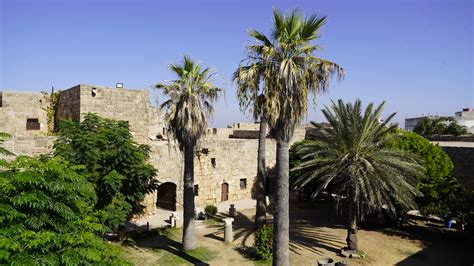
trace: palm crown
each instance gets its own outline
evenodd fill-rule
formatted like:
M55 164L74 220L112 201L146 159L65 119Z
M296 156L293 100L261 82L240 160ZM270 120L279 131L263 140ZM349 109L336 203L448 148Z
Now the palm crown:
M319 92L325 92L329 89L329 78L336 75L339 79L343 78L344 72L343 68L332 62L313 56L314 52L321 48L311 43L318 38L320 29L326 23L326 17L313 15L305 18L299 10L295 10L285 15L278 10L274 9L274 27L270 38L255 30L250 30L250 35L256 40L256 44L247 47L247 57L234 74L234 78L238 86L238 96L243 109L253 106L253 113L256 118L263 112L268 120L270 127L280 129L283 137L287 139L291 136L295 126L305 114L307 109L307 95L309 91L315 95ZM263 80L263 86L259 85Z
M314 195L331 185L333 191L352 203L359 218L368 213L386 207L394 213L396 206L411 208L415 207L414 197L422 195L414 186L416 182L415 176L422 173L423 168L419 165L413 154L392 148L387 144L394 138L398 136L393 133L397 126L388 124L395 114L390 115L384 122L379 121L383 107L383 103L374 109L373 103L369 104L364 112L361 108L361 103L358 99L354 104L344 104L340 99L337 104L333 102L332 111L327 107L322 111L332 128L323 129L312 141L295 148L302 157L303 162L292 170L300 172L300 174L295 183L299 188L311 184L314 189Z
M211 83L210 80L214 74L210 68L201 68L200 64L195 63L189 56L184 56L182 64L170 64L170 70L176 74L177 79L168 84L157 84L155 87L163 90L163 94L170 98L161 104L160 108L166 110L164 117L173 136L180 144L181 149L187 145L194 145L197 141L205 132L207 125L207 119L213 111L213 104L222 90Z

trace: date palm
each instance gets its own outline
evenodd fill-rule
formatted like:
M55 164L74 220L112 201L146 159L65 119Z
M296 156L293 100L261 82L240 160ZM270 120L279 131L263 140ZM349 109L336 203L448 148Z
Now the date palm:
M330 78L336 76L342 80L344 73L343 68L332 62L316 57L313 52L321 48L313 43L319 36L320 29L326 23L326 17L314 15L304 17L300 11L294 10L285 15L275 8L273 14L274 20L272 32L270 38L255 30L251 30L251 36L256 40L256 44L247 47L247 59L238 71L244 84L249 83L239 88L241 92L240 97L244 104L251 105L263 114L277 143L277 153L275 189L273 264L278 265L288 265L289 226L289 142L292 137L296 126L306 114L308 93L315 94L328 91ZM264 95L263 100L259 95Z
M195 63L190 57L184 56L182 64L170 64L170 70L178 77L169 84L157 84L155 88L162 89L164 95L169 98L160 105L161 109L165 111L164 119L167 123L168 130L179 144L180 150L184 152L184 192L183 235L182 243L184 250L190 250L196 248L197 243L196 241L194 219L195 214L194 189L194 151L197 143L204 133L207 127L207 118L212 114L213 110L212 104L217 100L221 89L210 83L213 74L210 68L201 68L200 64Z
M388 124L395 114L391 115L381 123L380 118L384 103L375 108L371 102L364 111L361 107L361 103L358 99L354 104L344 103L340 99L337 103L333 103L331 109L327 107L323 109L323 113L332 128L321 129L321 134L316 135L313 140L300 145L296 148L296 152L301 156L303 162L292 170L300 172L295 183L299 187L310 186L313 190L313 196L317 195L320 191L330 186L332 192L340 196L347 206L348 223L347 228L347 249L358 251L357 234L357 222L363 219L366 214L384 209L391 212L396 213L396 207L412 208L416 206L414 198L422 194L416 189L416 176L423 173L423 168L418 164L417 159L413 154L390 147L388 143L396 137L396 126Z

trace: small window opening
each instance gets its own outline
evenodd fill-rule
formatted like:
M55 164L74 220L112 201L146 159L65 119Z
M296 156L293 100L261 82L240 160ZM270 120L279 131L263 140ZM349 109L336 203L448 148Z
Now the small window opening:
M247 179L240 179L240 189L243 190L247 188Z
M214 168L216 167L216 158L211 158L211 163Z
M216 135L217 133L217 128L213 128L213 134Z
M0 107L3 107L3 92L0 92Z
M40 124L38 119L36 118L28 118L27 121L26 126L26 130L40 130Z
M199 196L199 185L194 185L194 196Z
M97 95L97 88L92 88L91 91L91 96L94 97Z

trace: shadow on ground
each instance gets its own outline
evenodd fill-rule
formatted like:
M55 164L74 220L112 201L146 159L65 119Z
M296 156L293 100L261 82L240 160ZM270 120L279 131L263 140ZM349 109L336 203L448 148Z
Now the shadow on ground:
M323 253L321 249L325 249L331 252L337 253L345 244L338 236L325 232L321 227L339 228L343 227L340 217L336 216L332 205L327 203L317 202L312 202L292 203L290 210L290 249L297 254L300 254L303 249L314 253L321 256ZM233 224L234 236L234 242L241 244L236 249L241 255L247 258L251 258L253 250L250 248L253 244L253 238L249 241L254 232L254 214L250 218L241 212L238 212ZM224 241L224 229L222 223L207 226L210 228L215 228L214 232L205 235L205 237L221 241ZM220 213L215 216L218 221L228 217L228 213ZM270 215L267 219L267 224L272 224L272 220Z
M133 238L134 241L124 241L124 244L134 247L136 247L157 250L162 250L169 253L181 258L190 263L194 265L209 265L208 263L197 258L183 251L182 250L182 244L174 240L169 236L160 233L160 230L152 230L154 231L140 233Z

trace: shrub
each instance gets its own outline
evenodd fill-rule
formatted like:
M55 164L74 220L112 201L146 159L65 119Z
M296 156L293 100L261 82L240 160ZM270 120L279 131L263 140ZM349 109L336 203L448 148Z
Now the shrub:
M142 214L144 207L141 203L147 194L157 189L159 183L155 180L156 170L147 162L150 150L149 146L136 144L133 139L126 121L118 121L102 118L94 114L88 113L82 122L78 123L69 120L61 122L59 126L58 138L55 143L55 155L61 156L71 163L83 166L79 173L88 179L94 186L98 199L94 207L103 224L113 231L118 225L124 223L130 214Z
M215 214L216 216L217 211L217 207L213 205L207 205L204 210L207 218L210 218L214 216Z
M271 258L273 253L272 247L273 241L273 227L264 225L263 227L255 232L255 237L254 246L255 252L259 260L260 259L267 260Z
M103 228L96 217L92 213L93 206L97 199L92 185L82 176L76 173L74 168L61 158L32 158L20 156L13 161L3 165L0 174L0 265L8 265L119 265L127 263L120 258L119 250L108 244L96 234L103 233Z
M466 225L469 230L474 230L474 190L468 190L461 187L457 193L451 195L449 203L449 207L451 216L458 219L462 223Z
M459 184L453 173L454 166L450 158L439 146L432 144L425 138L413 132L399 131L401 136L393 141L392 145L396 148L412 152L418 156L420 160L420 164L425 168L425 175L417 177L418 181L417 188L423 193L423 197L417 199L417 203L423 212L441 215L446 215L449 196L455 194L459 187Z

